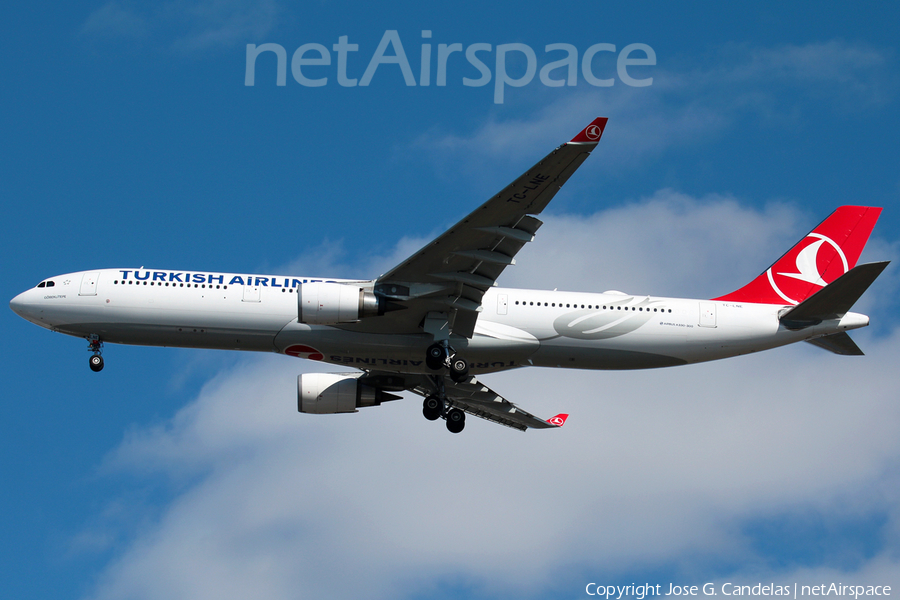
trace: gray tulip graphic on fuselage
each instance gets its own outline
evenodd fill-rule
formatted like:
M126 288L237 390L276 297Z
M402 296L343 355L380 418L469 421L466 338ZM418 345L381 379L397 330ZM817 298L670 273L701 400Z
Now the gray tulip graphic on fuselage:
M654 317L653 308L659 304L645 298L635 304L631 304L636 298L628 296L597 309L583 309L567 313L556 319L553 324L554 329L560 336L579 339L596 340L617 337L636 330ZM657 312L656 317L662 316Z

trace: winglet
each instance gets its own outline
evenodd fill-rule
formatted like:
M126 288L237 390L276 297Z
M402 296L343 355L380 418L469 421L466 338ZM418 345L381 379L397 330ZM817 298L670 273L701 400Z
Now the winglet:
M605 117L599 117L594 120L568 143L597 143L600 139L605 129L608 119Z
M569 415L561 413L547 420L550 425L557 427L562 427L565 423Z

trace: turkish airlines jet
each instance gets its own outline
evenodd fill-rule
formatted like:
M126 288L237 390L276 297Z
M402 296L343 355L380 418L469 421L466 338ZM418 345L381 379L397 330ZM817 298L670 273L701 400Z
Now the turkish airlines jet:
M516 429L560 427L569 415L563 414L544 420L521 409L475 379L482 374L528 366L594 369L637 369L675 366L730 357L804 341L841 355L863 354L846 332L869 324L868 318L849 309L889 263L855 265L882 209L843 205L754 280L735 292L710 300L669 298L613 292L593 293L498 288L494 282L543 223L536 218L599 142L608 119L598 117L569 142L560 146L491 199L395 268L373 280L314 279L289 275L234 274L137 268L92 270L49 278L14 298L9 305L20 316L47 329L88 339L93 371L103 369L103 343L266 351L351 367L359 372L304 374L298 378L298 410L307 413L345 413L399 398L395 393L409 390L424 397L423 414L428 420L444 419L450 432L462 431L467 413Z

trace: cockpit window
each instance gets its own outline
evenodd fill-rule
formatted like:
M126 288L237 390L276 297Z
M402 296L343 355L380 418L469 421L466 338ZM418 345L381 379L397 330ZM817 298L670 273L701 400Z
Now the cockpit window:
M47 283L46 287L54 287L55 283L54 281L47 281Z
M37 285L38 288L44 288L46 286L46 282L42 282Z
M56 282L52 281L46 281L39 283L36 288L54 287Z

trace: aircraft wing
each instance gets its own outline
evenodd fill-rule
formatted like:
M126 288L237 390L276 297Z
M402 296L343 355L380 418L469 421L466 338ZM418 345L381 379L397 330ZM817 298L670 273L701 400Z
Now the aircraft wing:
M507 266L514 264L514 256L532 238L543 222L532 216L540 213L596 146L606 126L607 118L600 117L595 119L570 141L560 146L505 188L436 239L375 281L374 293L406 308L386 314L381 318L364 321L345 328L357 331L371 331L418 332L427 313L444 314L452 334L471 338L483 296Z
M456 383L448 375L403 375L406 389L424 397L439 393L438 386L443 386L445 395L449 405L460 409L471 415L519 430L524 431L529 428L542 429L562 427L567 418L568 414L559 414L547 420L537 417L518 407L495 392L472 376L462 383ZM396 374L384 373L385 377L397 378ZM377 373L370 372L369 376L378 377Z

